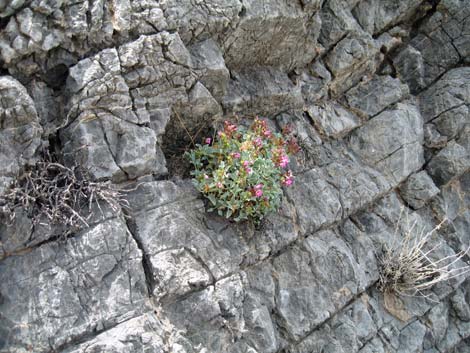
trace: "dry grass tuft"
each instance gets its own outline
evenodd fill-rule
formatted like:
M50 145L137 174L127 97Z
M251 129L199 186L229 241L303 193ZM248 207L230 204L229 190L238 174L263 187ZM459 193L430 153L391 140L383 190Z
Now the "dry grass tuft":
M114 213L118 213L122 207L126 205L123 195L123 191L116 188L108 182L95 182L90 180L85 170L78 166L70 168L59 163L53 162L48 158L27 169L23 174L19 176L11 187L3 197L1 203L4 205L0 209L11 224L14 220L19 208L25 210L35 225L40 224L44 225L57 224L62 225L71 232L82 227L88 227L88 222L92 216L92 206L96 204L103 217L104 215L102 207L106 203Z
M416 296L427 297L423 291L429 289L438 283L450 280L463 275L470 271L470 266L455 266L468 252L470 248L455 254L436 259L436 251L443 245L441 241L434 245L430 244L431 236L445 224L447 220L444 220L433 229L427 232L424 230L416 231L416 221L407 230L399 243L386 248L380 262L380 275L378 284L378 288L384 292L390 292L404 296Z

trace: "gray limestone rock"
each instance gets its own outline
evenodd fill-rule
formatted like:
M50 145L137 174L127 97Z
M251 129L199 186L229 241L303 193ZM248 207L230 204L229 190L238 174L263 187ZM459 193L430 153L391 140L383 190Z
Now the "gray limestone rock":
M450 139L457 137L461 132L464 127L468 124L470 113L469 104L465 105L459 105L455 107L445 111L433 120L433 124L435 125L437 130L443 135Z
M212 36L219 36L225 31L229 29L239 22L239 18L243 12L243 3L239 0L222 0L202 1L196 2L189 0L168 0L161 2L156 2L162 9L168 25L168 29L178 31L185 43L193 41L207 39Z
M409 91L407 85L401 83L400 79L395 79L389 76L375 76L373 79L367 82L361 83L349 90L345 95L346 102L351 109L361 115L368 118L376 115L384 110L391 105L407 98Z
M428 298L401 297L392 303L376 288L382 251L415 225L417 231L429 231L443 218L450 220L432 237L433 244L443 241L437 255L443 257L467 249L470 244L470 141L469 0L418 1L360 0L78 0L73 2L60 0L0 1L0 193L26 165L33 163L41 143L67 163L83 165L95 179L109 180L128 190L122 215L92 203L90 225L63 239L61 226L35 225L20 211L12 224L0 223L0 352L128 353L145 352L205 353L324 352L339 353L466 352L470 335L469 282L464 275L433 287ZM290 125L303 151L290 159L295 184L285 189L280 209L266 217L262 224L236 223L206 212L205 204L187 176L177 177L172 165L186 169L182 153L232 115L267 118L273 132Z
M311 104L316 102L322 98L324 98L328 95L327 89L327 85L331 80L332 77L331 74L320 59L314 62L307 72L302 72L299 78L300 83L303 97L307 104Z
M399 346L397 351L407 353L416 353L422 351L422 341L424 337L426 329L424 325L417 320L408 325L400 334L399 339Z
M176 335L172 336L173 344L165 342L165 335L171 335L167 326L154 315L148 313L134 318L133 318L97 335L95 338L62 351L62 353L81 353L90 352L113 353L117 352L122 353L132 353L140 350L144 351L146 350L157 353L162 353L169 349L173 349L173 351L181 353L186 352L177 341Z
M415 0L403 2L398 1L365 0L367 1L360 1L352 12L362 28L371 34L376 34L381 32L385 29L391 27L395 24L413 16L421 3L421 0Z
M430 330L432 333L432 339L434 344L435 344L442 340L445 336L448 329L449 324L448 319L448 312L449 308L447 303L440 303L432 308L426 316L426 321Z
M220 230L214 225L204 223L203 214L204 206L202 202L184 190L169 182L143 184L148 195L155 195L149 205L142 204L140 197L128 199L134 214L132 231L141 245L145 255L148 259L154 285L153 292L156 297L174 298L208 285L214 279L219 279L238 270L243 260L244 254L248 252L247 246L241 235L236 233L234 229L228 228L222 224ZM166 196L162 198L161 193Z
M196 43L188 48L192 56L192 61L195 69L201 71L200 76L200 80L216 99L220 99L225 95L230 77L230 73L225 64L222 51L218 44L213 39L209 39Z
M425 67L424 60L423 56L420 51L409 45L402 50L396 56L393 61L394 66L399 74L399 78L407 83L412 93L415 93L426 86L425 73Z
M316 105L307 106L307 112L315 125L322 135L331 138L341 138L348 134L352 130L356 128L360 125L360 119L355 115L338 104L336 103L328 103L324 104L320 103Z
M303 101L299 85L294 85L286 74L278 70L272 69L260 69L255 71L251 70L238 73L233 72L234 79L229 82L226 96L223 99L222 104L226 112L245 115L263 115L274 116L281 112L297 109L302 109L303 105Z
M441 191L432 201L432 207L435 211L438 217L441 219L445 217L454 222L460 215L463 215L461 211L465 209L469 201L468 197L466 195L470 185L468 181L469 179L468 173L464 173L459 179L457 179L445 186L441 186Z
M419 102L423 117L426 122L440 120L440 124L444 129L455 125L449 122L443 118L461 114L463 122L468 118L468 106L470 103L470 84L468 83L470 75L470 68L458 68L449 71L444 75L433 85L427 90L423 92L419 95ZM463 126L459 125L455 130ZM457 109L463 109L461 111Z
M439 193L439 190L426 172L427 171L421 171L421 172L411 175L406 181L400 188L400 194L404 199L412 208L417 209L423 207L426 203L429 200Z
M424 163L423 151L422 147L423 139L423 133L422 118L417 108L410 104L400 104L393 110L388 110L381 113L361 127L353 132L350 137L350 146L357 153L367 162L372 166L381 171L391 184L397 185L413 172L419 170Z
M288 201L286 197L283 197L280 208L276 213L270 214L263 221L263 228L261 232L255 232L253 237L248 239L248 244L250 251L246 256L243 263L247 265L266 259L273 254L278 253L297 240L300 235L299 225L297 223L297 215L294 206Z
M151 124L158 124L159 128L156 134L161 135L165 128L165 116L162 112L179 105L188 104L188 91L195 85L197 78L192 69L193 64L191 54L184 45L179 35L166 32L162 32L156 35L142 36L135 41L127 43L118 48L118 52L121 63L122 76L129 87L135 113L139 115L139 120L143 122L150 120Z
M425 124L424 127L424 143L426 147L431 148L435 148L439 149L445 147L447 143L447 137L441 135L434 124L430 123L431 124Z
M200 83L190 93L186 92L195 82L194 74L190 70L191 58L178 36L167 33L152 36L144 36L117 49L105 50L93 58L85 59L72 68L67 85L70 93L68 119L73 122L62 131L65 152L71 154L90 170L91 174L96 178L110 178L116 181L135 178L149 173L160 174L166 173L165 162L158 156L162 153L156 139L164 132L173 105L183 102L194 105L193 116L196 122L199 114L214 114L221 109ZM211 104L207 109L207 101ZM197 105L201 106L198 111Z
M276 310L281 319L280 324L293 339L297 340L304 337L316 327L327 319L340 307L344 306L357 292L356 279L361 276L362 271L359 267L346 244L331 231L323 231L308 237L303 248L295 248L282 254L274 260L273 264L278 282L277 306Z
M323 1L323 5L320 13L322 26L321 27L319 41L326 49L330 49L350 33L359 33L363 31L359 24L354 17L351 11L358 1L356 0L349 1L345 0L334 0L332 1Z
M328 288L323 287L315 277L307 265L312 261L308 251L295 248L290 251L283 254L275 260L273 265L275 269L279 288L276 301L277 305L276 309L281 319L280 325L296 340L303 337L315 327L326 320L334 309L332 301L328 296Z
M301 3L282 0L268 0L261 2L254 0L242 0L243 6L238 23L233 31L229 31L222 41L227 65L230 69L238 69L242 67L261 66L272 66L285 69L287 71L306 65L316 56L316 39L318 35L316 30L319 26L320 20L318 16L313 16L302 10Z
M13 178L19 173L21 168L29 161L31 160L40 144L42 131L34 102L23 85L12 77L3 75L0 79L0 166L0 196L1 196Z
M464 173L470 168L470 164L469 151L459 144L452 140L448 145L434 156L429 163L426 168L428 172L438 186L446 184L455 178L457 178Z
M389 184L382 176L372 169L347 160L338 160L322 169L318 168L307 171L299 176L292 187L287 190L288 197L295 206L302 231L307 233L317 230L322 227L330 225L347 217L388 190Z
M385 349L384 348L384 344L381 339L380 339L376 337L371 340L372 341L367 342L361 350L358 351L361 353L386 353Z
M245 327L244 338L249 342L260 352L276 352L279 348L281 344L279 334L276 327L276 322L271 314L275 305L275 293L276 285L273 277L272 266L263 264L263 266L256 266L246 271L247 280L249 284L244 303L244 313Z
M71 70L67 85L70 93L69 108L67 118L71 123L61 133L64 144L64 153L69 154L82 165L86 167L94 178L99 179L109 178L118 181L135 178L143 174L150 173L157 170L156 161L156 139L154 131L141 125L148 122L148 115L144 116L135 110L128 86L121 74L121 64L118 53L114 48L103 52L92 59L86 59L75 66Z
M447 0L440 3L436 11L431 17L427 19L414 38L413 37L405 50L400 52L394 60L394 63L402 79L409 84L412 93L418 92L430 85L434 80L451 68L466 59L469 50L468 39L470 24L468 17L470 9L468 0L459 1Z
M374 43L371 36L363 35L351 35L340 41L328 54L325 61L328 68L335 77L346 75L356 69L363 64L365 60L366 60L378 50L374 47Z
M10 257L0 262L0 291L2 299L0 306L0 314L3 318L0 323L0 331L4 333L4 345L0 348L0 352L23 351L46 352L55 350L94 331L101 331L138 315L143 311L147 288L142 265L142 255L122 219L111 219L96 226L73 238L69 239L62 243L54 242L46 243L26 254Z
M191 253L191 251L183 248L173 250L163 251L151 257L149 261L151 270L155 275L156 284L152 294L159 299L166 296L180 296L195 290L206 287L211 283L212 279L210 274L198 260Z
M186 107L181 109L183 117L187 117L188 122L186 128L189 129L194 129L204 125L204 121L218 119L222 114L222 108L202 83L197 82L188 93L188 103Z
M10 16L16 12L17 10L22 8L27 2L26 0L13 0L11 1L4 0L0 1L0 17L3 18Z
M226 278L217 282L215 286L211 286L201 291L192 294L178 302L172 303L164 307L162 312L174 326L176 330L185 332L185 336L190 340L192 346L199 352L220 352L225 351L230 352L229 347L233 347L235 340L239 340L245 330L245 322L243 316L243 304L246 294L244 286L245 278L244 274L238 274ZM249 350L245 342L245 351Z
M367 342L377 334L377 328L369 310L368 296L364 294L350 305L346 307L334 317L328 323L305 338L289 352L293 353L310 352L357 352L364 342Z
M342 213L342 207L339 198L339 192L335 187L329 184L323 171L319 168L310 170L297 177L295 182L292 187L288 189L287 193L289 198L296 208L303 234L317 230L324 225L329 225L341 219Z
M336 96L338 96L357 84L366 76L372 74L376 71L378 62L377 58L380 58L379 48L373 39L369 34L353 32L342 39L328 52L325 58L325 64L332 74L334 78L329 85L331 92Z
M85 1L79 1L71 3L66 1L53 1L31 0L28 7L23 8L8 19L5 30L0 34L0 56L12 72L25 77L36 73L40 73L47 77L49 70L53 70L61 65L72 66L84 57L99 50L112 47L132 38L136 38L141 34L149 34L164 30L168 27L164 14L158 2L152 1L121 1L103 0L92 3ZM29 59L34 54L34 60Z
M377 256L378 250L374 241L374 237L370 236L369 232L366 232L358 228L358 224L355 224L351 219L347 219L341 226L339 230L341 235L350 248L359 265L364 271L364 275L361 279L360 288L367 288L375 283L378 279L379 260ZM385 233L389 232L382 224L378 226Z

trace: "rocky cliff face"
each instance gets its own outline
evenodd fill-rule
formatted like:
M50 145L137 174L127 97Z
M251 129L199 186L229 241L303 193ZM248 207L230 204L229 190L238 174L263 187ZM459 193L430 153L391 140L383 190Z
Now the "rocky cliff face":
M397 236L396 225L403 226L399 208L405 207L418 227L433 227L446 216L451 221L435 236L444 243L442 250L448 255L468 248L470 241L470 0L120 0L18 0L0 2L0 196L23 169L36 161L41 146L48 146L69 163L80 162L94 179L141 185L127 195L130 208L118 214L107 211L82 230L63 240L53 227L33 225L25 215L19 215L13 224L0 224L0 352L110 352L252 353L293 352L470 352L470 281L463 277L435 286L427 298L405 298L391 305L375 287L378 277L378 253ZM199 132L232 115L266 117L278 128L291 123L304 151L295 163L296 183L286 192L280 213L271 215L258 230L246 224L237 225L204 212L204 204L187 179L177 177L181 151L190 144L185 130L201 139Z

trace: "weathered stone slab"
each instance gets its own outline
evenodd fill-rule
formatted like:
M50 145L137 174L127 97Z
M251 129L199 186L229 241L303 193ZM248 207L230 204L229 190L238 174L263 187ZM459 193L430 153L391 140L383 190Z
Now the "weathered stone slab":
M350 145L352 149L362 157L364 161L378 170L383 174L392 185L396 185L405 179L409 174L420 169L424 162L423 150L422 145L424 136L421 116L417 108L413 105L400 103L394 110L385 111L369 121L360 128L354 131L350 138Z
M415 209L420 208L424 206L426 202L439 193L439 190L426 172L427 171L422 171L417 173L410 176L406 181L400 188L400 194L409 205Z
M2 300L0 304L0 330L3 344L0 348L1 352L29 352L47 352L58 349L69 342L88 336L90 332L101 331L138 315L143 311L147 289L142 263L142 255L122 219L111 219L63 242L50 242L22 255L10 257L0 262L0 291Z
M242 72L232 73L235 79L230 81L227 89L227 93L222 102L224 109L228 112L247 116L254 115L274 116L281 112L289 110L302 109L303 105L303 101L299 85L294 85L286 74L278 70L272 69L259 69L258 71L250 70Z
M347 103L352 110L365 117L371 117L376 115L391 105L402 100L408 96L409 92L407 85L401 83L400 79L395 79L389 76L375 76L372 80L359 84L348 91L345 95L345 99Z
M255 0L244 0L239 22L233 31L229 31L223 40L223 45L227 66L231 69L236 69L254 66L272 66L288 70L303 66L311 61L316 55L315 47L320 23L319 17L303 11L301 5L297 2L281 0L269 0L262 2Z
M0 166L0 197L11 181L19 172L21 167L32 158L39 145L42 132L34 102L29 95L26 89L22 84L12 77L3 75L0 79Z

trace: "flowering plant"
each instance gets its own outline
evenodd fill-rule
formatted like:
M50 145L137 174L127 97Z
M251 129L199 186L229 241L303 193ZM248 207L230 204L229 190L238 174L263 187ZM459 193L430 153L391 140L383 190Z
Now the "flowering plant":
M282 186L290 186L293 182L292 172L288 169L289 155L297 153L300 149L295 139L288 137L290 131L284 129L282 134L273 132L267 127L266 121L256 118L248 129L225 121L223 130L218 132L214 139L207 137L202 145L197 145L195 149L187 154L194 169L191 173L195 186L210 202L209 211L217 211L219 215L239 221L249 219L259 222L265 215L279 208L282 194Z

